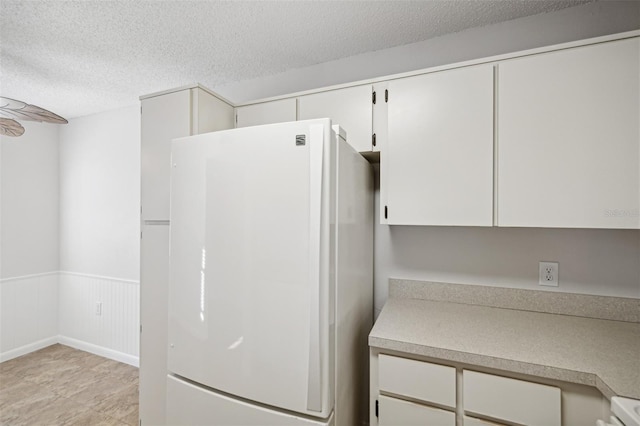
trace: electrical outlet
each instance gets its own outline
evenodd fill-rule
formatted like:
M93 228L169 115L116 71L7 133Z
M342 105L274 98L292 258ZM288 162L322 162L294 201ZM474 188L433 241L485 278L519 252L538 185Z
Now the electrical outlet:
M539 264L539 285L548 286L553 286L557 287L559 284L559 264L556 262L544 262L540 261Z
M95 314L99 316L102 314L102 302L96 302L96 307Z

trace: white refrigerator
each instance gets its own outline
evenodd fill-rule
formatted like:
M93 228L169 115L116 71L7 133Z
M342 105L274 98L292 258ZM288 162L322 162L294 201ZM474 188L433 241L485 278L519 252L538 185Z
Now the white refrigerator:
M373 321L373 182L370 164L345 141L345 134L327 118L229 130L176 139L172 144L168 377L167 382L167 423L191 425L324 425L353 426L366 423L368 414L368 355L367 336Z

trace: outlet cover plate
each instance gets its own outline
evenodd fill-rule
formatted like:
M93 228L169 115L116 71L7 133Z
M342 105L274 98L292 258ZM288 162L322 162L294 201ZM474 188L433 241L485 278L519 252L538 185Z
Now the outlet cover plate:
M545 262L541 261L539 264L539 285L546 286L550 286L559 287L559 264L556 262Z

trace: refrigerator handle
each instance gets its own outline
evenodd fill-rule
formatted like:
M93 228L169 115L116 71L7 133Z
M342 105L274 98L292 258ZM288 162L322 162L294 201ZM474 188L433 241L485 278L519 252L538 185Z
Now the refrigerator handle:
M320 298L321 282L321 252L322 186L323 164L324 125L311 125L309 129L310 134L309 153L309 200L310 205L309 230L309 274L310 296L309 364L308 377L307 410L321 412L322 408L321 352L321 327L320 308L321 302Z

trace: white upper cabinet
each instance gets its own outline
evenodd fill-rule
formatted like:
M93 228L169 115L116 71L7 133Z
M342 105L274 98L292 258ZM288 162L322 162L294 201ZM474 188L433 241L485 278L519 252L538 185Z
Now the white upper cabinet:
M170 142L172 138L190 135L191 124L190 104L191 100L190 89L171 93L142 100L141 135L141 193L142 215L143 219L160 220L169 220L170 151Z
M639 38L633 38L541 54L500 62L498 74L498 213L497 222L499 226L589 228L639 228L640 166L640 109Z
M297 116L296 101L295 97L279 100L244 106L236 108L236 128L276 123L283 122L296 121Z
M234 126L234 114L233 107L226 102L199 88L191 88L191 110L192 118L191 134L201 134L216 131L232 129Z
M347 132L347 142L359 152L372 151L372 85L363 85L302 96L298 98L298 120L321 118L331 118L333 123L341 126Z
M172 139L189 135L233 128L233 107L198 87L142 98L141 105L141 191L142 218L146 220L169 220L170 156Z
M494 109L493 66L488 64L433 73L388 81L388 134L381 152L381 222L396 225L493 226L493 113Z

